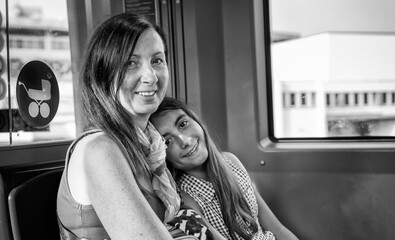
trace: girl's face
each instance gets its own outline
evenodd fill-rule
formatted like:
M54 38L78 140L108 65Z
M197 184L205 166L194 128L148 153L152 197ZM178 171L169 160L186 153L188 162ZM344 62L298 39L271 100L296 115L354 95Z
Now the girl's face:
M166 158L174 168L182 170L190 174L194 171L200 171L203 169L203 165L207 159L208 153L203 129L199 124L187 115L180 109L175 110L170 110L159 116L152 119L152 122L161 135L164 137L167 147L166 154Z
M142 119L147 120L151 113L155 112L165 95L169 79L169 75L165 55L165 47L161 38L157 32L153 29L147 29L140 36L135 47L133 54L129 60L129 64L120 92L120 101L123 107L125 108L137 118L136 120Z

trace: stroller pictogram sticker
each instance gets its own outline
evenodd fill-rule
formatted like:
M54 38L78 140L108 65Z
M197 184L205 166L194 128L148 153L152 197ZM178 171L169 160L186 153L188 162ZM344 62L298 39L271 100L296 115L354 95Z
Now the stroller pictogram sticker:
M50 94L51 85L49 81L47 80L42 79L42 85L43 89L41 90L31 89L27 89L24 83L20 82L18 82L18 84L23 86L27 93L29 97L35 101L30 103L28 109L29 115L32 117L37 117L38 113L41 113L42 118L46 118L49 116L50 110L49 105L43 101L52 99L51 98L51 92Z
M19 74L16 88L19 111L22 117L28 124L30 126L37 128L43 128L48 125L56 114L59 102L59 91L56 78L52 70L44 63L40 61L31 61L22 68Z

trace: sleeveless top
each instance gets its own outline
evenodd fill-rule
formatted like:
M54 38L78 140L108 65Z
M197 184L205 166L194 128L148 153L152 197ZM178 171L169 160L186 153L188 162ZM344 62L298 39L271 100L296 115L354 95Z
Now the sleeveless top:
M227 239L232 239L230 232L224 221L218 196L217 195L211 182L183 173L179 181L180 189L188 194L198 203L202 210L204 215L212 226ZM269 231L263 231L259 224L258 215L258 207L251 181L247 172L239 168L224 156L223 157L224 159L234 173L245 198L251 210L252 215L258 226L258 230L253 237L254 240L275 240L274 235ZM242 240L242 238L236 234L236 240Z
M110 239L110 238L97 215L92 205L82 205L75 201L71 194L67 177L68 165L70 157L78 141L87 136L101 131L99 130L90 130L83 134L70 145L66 157L65 168L60 182L57 200L57 211L59 223L61 229L61 225L73 235L80 239ZM164 210L165 208L161 200L153 193L152 194L144 195L151 207L163 222L164 217Z

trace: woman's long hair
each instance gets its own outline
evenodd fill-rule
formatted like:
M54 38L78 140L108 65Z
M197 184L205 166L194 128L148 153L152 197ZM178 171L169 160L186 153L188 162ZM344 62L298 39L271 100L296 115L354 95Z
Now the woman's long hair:
M133 120L133 116L122 106L119 100L120 89L123 82L128 65L129 60L132 55L137 42L141 34L146 30L150 28L155 29L161 37L166 50L166 41L163 33L158 27L154 26L146 20L137 15L129 13L124 13L112 17L100 24L93 34L86 50L84 62L81 73L81 83L83 102L83 109L87 119L87 124L84 130L95 128L101 129L119 145L125 156L127 158L141 190L145 192L139 183L139 177L149 177L150 175L146 161L143 148L139 141L136 131L137 126Z
M252 239L253 234L257 232L257 224L252 216L251 210L238 183L235 175L227 165L221 153L210 136L206 127L194 112L192 109L182 102L173 98L165 97L155 113L151 114L151 118L159 117L168 111L180 109L184 111L187 115L199 124L202 128L204 132L208 154L208 158L206 162L206 169L209 182L211 182L219 199L224 220L233 238L236 238L235 234L237 234L244 239ZM169 166L173 173L177 182L180 172Z

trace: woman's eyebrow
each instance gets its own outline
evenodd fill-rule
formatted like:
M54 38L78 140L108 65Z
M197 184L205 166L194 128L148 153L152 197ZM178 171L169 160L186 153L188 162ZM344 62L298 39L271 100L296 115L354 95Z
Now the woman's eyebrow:
M163 57L166 55L161 51L159 51L154 53L150 56L154 56L158 57L157 56ZM139 54L133 53L130 58L136 58L140 59L141 57L141 55Z
M152 55L156 55L154 56L159 55L165 55L164 52L160 51L157 52Z
M140 59L141 57L141 56L136 54L132 54L129 59L131 59L135 58Z

